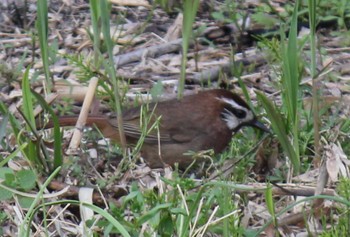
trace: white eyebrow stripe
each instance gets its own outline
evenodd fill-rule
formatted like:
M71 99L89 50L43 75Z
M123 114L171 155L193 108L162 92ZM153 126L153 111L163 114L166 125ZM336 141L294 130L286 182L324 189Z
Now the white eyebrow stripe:
M226 108L224 108L224 112L225 112L229 114L233 114L231 111Z
M234 101L234 100L221 97L222 98L215 97L219 100L222 101L227 104L229 104L234 108L241 109L245 111L248 111L246 107L240 105Z

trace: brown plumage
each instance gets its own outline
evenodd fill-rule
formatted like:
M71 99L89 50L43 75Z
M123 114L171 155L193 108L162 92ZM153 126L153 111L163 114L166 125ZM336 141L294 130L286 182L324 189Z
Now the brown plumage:
M151 133L145 136L143 145L141 149L141 154L150 167L161 167L165 164L173 166L177 162L182 169L193 161L191 157L183 154L189 151L198 151L212 149L217 153L223 151L231 140L232 133L237 131L243 126L254 126L266 131L268 130L265 126L258 121L246 103L237 95L226 90L220 89L201 92L193 95L186 96L180 100L172 100L156 103L149 103L148 108L148 117L151 116L148 128L154 124L157 119L159 119L159 137L157 129L153 129ZM140 107L127 110L123 114L123 125L127 142L130 145L136 144L141 135L140 128ZM104 116L91 116L87 118L86 126L97 126L106 138L109 138L116 143L120 143L120 140L116 118ZM59 122L60 126L74 126L77 120L77 116L64 116L59 118ZM147 106L143 106L143 111ZM48 127L53 127L50 123Z

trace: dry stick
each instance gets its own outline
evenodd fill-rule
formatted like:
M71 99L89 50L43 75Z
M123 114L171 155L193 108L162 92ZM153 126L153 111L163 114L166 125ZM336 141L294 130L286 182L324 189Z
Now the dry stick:
M151 58L155 58L168 53L173 53L181 51L182 45L182 38L179 38L168 43L152 46L147 48L143 48L135 51L114 57L114 61L116 65L117 69L118 68L129 63L131 63L141 61L141 58L144 57L146 51L147 52L147 56ZM208 38L204 36L197 39L197 42L200 42L207 43ZM194 44L193 40L190 44L190 46Z
M171 42L160 45L153 46L146 48L141 49L125 54L114 57L114 61L117 68L118 68L129 63L136 62L140 61L142 57L146 56L145 55L145 52L147 52L147 57L153 58L158 57L164 54L176 52L180 52L181 48L182 39L176 39L178 40L171 41Z
M82 136L82 130L86 122L90 107L94 96L98 81L98 78L95 77L91 78L87 93L80 112L75 128L69 147L66 154L70 154L75 153L77 148L79 147Z
M110 0L111 3L114 4L121 6L135 6L133 7L141 6L149 8L151 8L150 3L148 1L144 0Z
M155 58L168 53L172 53L179 52L182 46L182 38L160 45L153 46L146 48L141 49L125 54L114 57L114 61L117 68L127 64L140 61L145 55L151 58ZM219 67L215 67L211 69L203 71L202 73L198 73L194 74L193 82L198 83L206 83L210 80L216 80L219 76L221 71L222 71L231 75L232 69L232 63L228 63ZM257 55L244 59L237 60L233 64L238 65L242 63L245 66L250 65L254 63L257 65L262 65L265 61L265 55ZM201 39L198 40L201 41ZM190 43L193 44L193 42Z
M283 189L277 187L273 187L272 191L274 195L283 195L306 196L313 196L315 191L315 187L304 186L300 186L288 184L279 184ZM71 198L77 198L79 191L80 187L65 184L61 182L57 181L53 181L49 184L49 188L56 191L67 189L65 192L60 194L60 197ZM264 193L267 187L267 184L249 184L245 185L235 184L237 193L245 193L249 192L260 193ZM108 193L111 194L110 198L118 199L123 196L127 195L127 190L118 186L114 186L108 189ZM93 199L94 203L103 203L102 196L97 192L93 192ZM323 195L336 196L335 190L331 189L325 189L321 194ZM300 218L304 219L305 214L301 215L300 214ZM288 217L281 219L281 221L286 219L287 221ZM296 222L300 222L300 219L294 220ZM298 213L293 215L294 217L298 216Z
M314 187L302 185L284 184L281 183L276 186L275 185L272 189L272 194L275 195L285 195L302 196L307 197L314 196L316 188ZM265 193L267 188L267 184L261 183L255 183L251 184L234 184L235 192L240 193ZM324 189L323 191L318 194L322 195L337 196L335 190L331 189Z
M49 189L54 190L58 192L60 192L58 196L61 198L70 198L77 199L78 197L79 191L81 187L70 185L54 180L48 185ZM128 194L126 188L123 188L119 186L116 185L111 187L106 190L108 194L108 199L112 198L117 199ZM93 202L97 204L104 204L104 199L106 198L102 196L99 192L95 190L92 195ZM122 206L120 202L116 201L117 206ZM59 191L64 190L64 193Z
M244 66L255 64L258 66L264 64L262 63L266 62L265 55L256 55L248 58L241 59L237 60L232 63L228 63L221 66L215 67L209 69L199 73L195 73L192 79L194 83L202 84L203 83L207 83L211 81L217 80L222 72L230 76L232 75L232 69L233 65L238 66L241 64Z
M87 93L88 89L87 86L71 84L65 80L60 80L55 83L54 90L55 90L57 94L59 99L64 98L72 98L74 101L83 102Z
M322 163L321 161L321 165L319 169L320 170L319 175L317 182L316 189L314 194L315 196L318 195L322 194L322 193L325 188L328 181L329 176L328 174L326 161L324 159ZM315 208L319 207L323 204L324 200L322 199L315 199L312 204L313 208Z
M182 39L178 39L168 43L137 50L132 52L114 57L114 61L117 67L119 67L131 63L140 61L142 57L144 57L146 52L147 57L154 58L169 53L180 52L181 48ZM209 81L209 80L213 80L217 79L222 71L230 75L232 71L232 63L228 63L222 66L212 68L199 73L194 74L193 82L198 83L205 83ZM245 59L241 59L234 62L235 65L243 64L245 66L253 64L259 65L263 64L266 60L264 58L265 55L257 55Z

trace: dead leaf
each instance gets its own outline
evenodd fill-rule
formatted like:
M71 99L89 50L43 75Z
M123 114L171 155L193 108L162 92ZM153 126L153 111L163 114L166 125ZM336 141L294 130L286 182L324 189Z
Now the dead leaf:
M332 144L325 146L326 165L327 171L331 180L335 183L338 179L339 174L343 177L348 177L349 175L349 170L348 166L350 165L350 162L341 147L340 144L336 144L332 143Z

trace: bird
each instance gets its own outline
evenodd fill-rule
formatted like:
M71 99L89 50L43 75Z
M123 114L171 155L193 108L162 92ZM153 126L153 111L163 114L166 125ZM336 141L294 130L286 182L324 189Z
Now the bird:
M210 89L186 96L181 99L174 99L165 101L149 103L148 106L142 105L126 110L122 113L124 134L128 145L135 145L144 133L142 148L140 150L141 156L151 168L160 168L177 164L179 168L185 168L193 162L192 157L188 155L188 151L198 152L206 150L213 149L215 153L220 153L227 147L235 133L244 126L252 126L266 132L271 132L264 124L260 122L244 100L238 95L226 89ZM104 115L88 115L85 126L96 126L106 138L110 138L114 142L120 144L121 141L116 117ZM59 124L61 127L70 126L75 126L78 116L63 116L59 117ZM149 118L149 123L145 126L140 125L142 118ZM157 127L147 134L141 131L149 130L151 126ZM44 128L53 127L53 123L49 122ZM143 111L148 111L148 115L146 115Z

